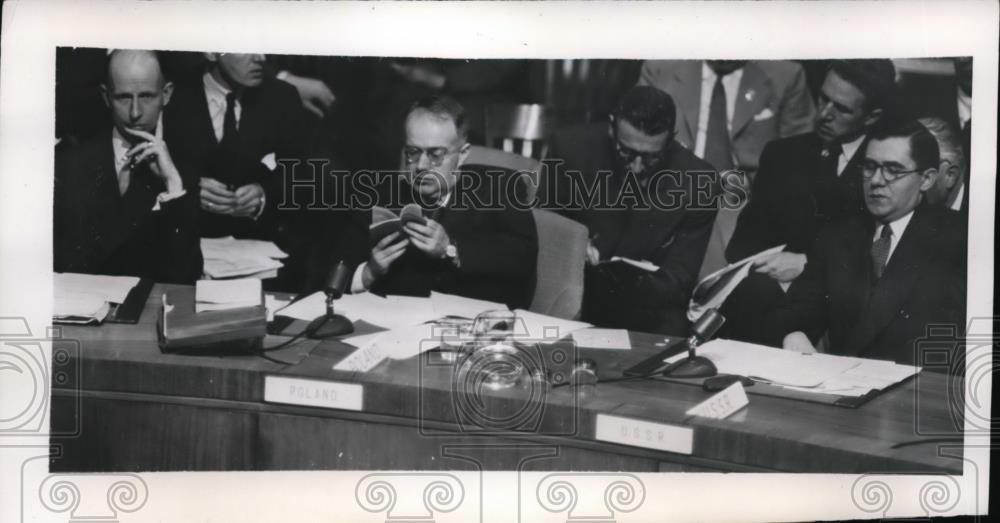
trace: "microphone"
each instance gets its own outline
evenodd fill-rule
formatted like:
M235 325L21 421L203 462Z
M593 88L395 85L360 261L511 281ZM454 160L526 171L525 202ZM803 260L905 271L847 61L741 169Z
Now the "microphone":
M725 322L725 318L715 308L710 308L703 313L693 326L691 336L687 339L688 349L688 357L671 364L663 370L663 375L678 378L695 378L715 376L719 372L714 364L706 358L695 355L698 346L712 338Z
M350 280L350 273L345 262L341 260L333 266L324 281L323 291L326 295L326 311L325 315L317 318L306 328L310 339L321 339L348 334L354 331L353 324L345 317L334 312L334 301L342 297Z

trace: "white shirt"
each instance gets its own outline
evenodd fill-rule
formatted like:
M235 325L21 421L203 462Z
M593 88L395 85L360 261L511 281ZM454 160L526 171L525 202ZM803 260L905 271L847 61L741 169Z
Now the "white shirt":
M122 136L115 126L112 131L112 144L116 176L119 180L126 170L128 160L126 154L133 145ZM152 209L157 212L160 208L160 203L165 203L169 201L180 197L186 194L186 190L182 189L173 193L165 191L159 194ZM158 138L162 138L162 112L155 132L155 134Z
M887 265L893 253L908 225L913 215L913 210L896 220L888 224L892 231L890 238L890 244L888 256L886 260ZM872 243L879 239L882 233L882 229L887 225L880 224L876 228L875 233L872 239Z
M960 126L964 127L971 118L971 96L967 94L960 88L957 88L957 107Z
M227 107L227 102L226 97L231 90L227 89L215 80L207 71L203 76L203 80L206 97L208 105L209 114L212 121L213 129L217 141L221 141L223 137L225 115ZM242 108L238 98L235 102L234 110L237 129L238 129L241 116Z
M703 61L702 68L702 79L699 112L694 152L700 158L704 156L705 146L712 94L718 75ZM741 67L723 77L722 83L726 98L726 116L727 128L731 132L732 120L743 71Z
M838 162L837 176L839 177L843 172L847 165L853 157L863 141L866 137L863 135L850 142L844 143L841 145L842 149Z
M956 211L961 211L964 197L964 192L965 190L963 181L959 179L960 186L958 191L953 202L951 203L950 208Z

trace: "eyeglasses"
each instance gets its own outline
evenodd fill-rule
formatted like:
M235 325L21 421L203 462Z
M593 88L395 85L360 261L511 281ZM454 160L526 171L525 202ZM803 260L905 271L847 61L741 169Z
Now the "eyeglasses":
M864 178L869 179L873 177L877 171L881 171L882 175L886 182L891 183L910 174L917 173L921 169L906 170L896 165L887 165L869 160L865 160L862 165L862 174Z
M404 146L403 153L407 164L414 164L419 162L422 155L426 155L432 167L439 167L447 156L457 151L444 147L423 148L412 146Z
M641 152L628 147L622 144L620 141L616 140L615 142L618 155L620 156L625 163L631 163L637 157L641 158L643 165L650 166L658 164L662 158L662 151L652 152Z

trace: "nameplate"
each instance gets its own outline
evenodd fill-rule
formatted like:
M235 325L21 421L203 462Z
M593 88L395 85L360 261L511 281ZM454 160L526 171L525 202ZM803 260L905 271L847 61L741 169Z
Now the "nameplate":
M361 411L363 403L363 386L358 384L273 376L265 376L264 393L264 400L267 402L345 410Z
M690 409L685 413L689 415L709 418L714 419L724 419L746 406L749 401L742 383L737 381L725 389L701 403Z
M693 447L693 429L686 427L682 427L602 414L597 414L595 436L596 440L625 445L690 455Z

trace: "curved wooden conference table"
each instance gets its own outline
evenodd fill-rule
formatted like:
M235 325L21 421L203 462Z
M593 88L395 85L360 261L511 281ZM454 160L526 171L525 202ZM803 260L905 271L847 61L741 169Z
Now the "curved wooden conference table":
M424 356L383 362L367 373L338 372L331 368L355 348L335 341L302 340L268 355L289 365L250 355L202 356L163 354L157 346L155 327L161 294L168 286L156 285L137 325L107 324L97 327L61 326L62 339L79 346L63 364L76 369L78 379L52 384L52 471L288 470L325 469L494 470L735 471L962 473L961 458L939 454L940 435L956 435L956 423L945 390L953 386L944 375L926 371L854 409L752 394L748 406L725 420L688 417L684 412L711 395L697 386L650 379L604 383L581 388L528 386L491 393L453 383L454 367L432 363ZM276 378L308 379L321 389L325 383L358 384L364 389L360 411L290 405L264 401L265 382ZM661 350L662 337L632 332L633 347L630 351L576 349L561 356L593 358L602 378L611 378ZM622 438L631 445L597 440L598 417ZM269 335L264 345L272 346L288 338ZM687 437L689 449L671 447ZM639 428L632 420L655 424Z

